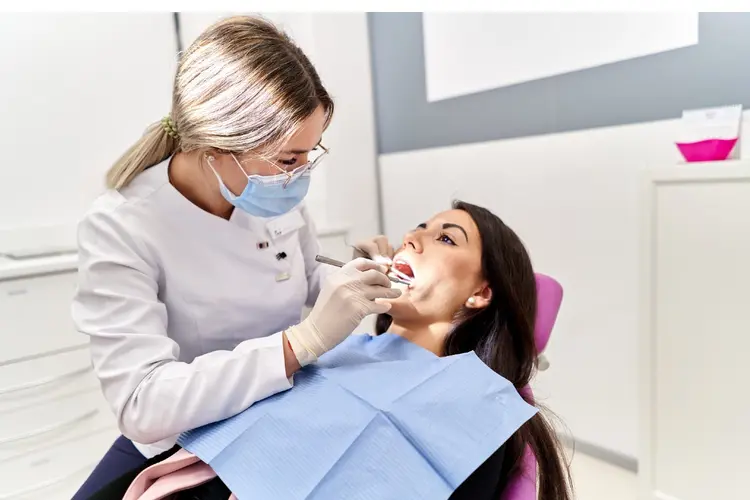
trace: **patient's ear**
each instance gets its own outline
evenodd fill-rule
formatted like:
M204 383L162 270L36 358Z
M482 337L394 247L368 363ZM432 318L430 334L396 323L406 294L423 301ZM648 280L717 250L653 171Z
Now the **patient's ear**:
M468 298L464 306L469 309L483 309L487 307L490 303L492 298L492 291L487 284L488 283L483 283L481 288L476 291L473 295Z

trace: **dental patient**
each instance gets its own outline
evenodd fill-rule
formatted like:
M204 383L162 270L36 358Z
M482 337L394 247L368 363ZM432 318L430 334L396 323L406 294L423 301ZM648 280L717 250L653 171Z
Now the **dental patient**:
M252 412L282 410L286 404L304 404L305 390L323 390L335 382L336 369L346 368L346 377L356 377L387 362L395 371L400 363L409 363L410 373L424 369L425 373L440 363L446 377L455 372L465 390L453 398L460 400L463 394L479 399L499 387L490 399L503 402L490 411L508 410L507 435L494 431L483 414L475 415L480 432L486 432L486 453L462 475L459 470L468 464L459 464L441 474L449 484L452 476L462 478L440 498L455 500L500 500L511 478L518 473L528 446L538 462L538 499L543 500L568 500L572 498L570 477L561 446L545 416L533 408L533 400L523 401L518 393L528 385L536 369L537 354L533 336L537 307L536 281L529 257L518 236L490 211L467 203L456 202L451 210L439 214L409 233L394 257L392 272L409 281L400 298L392 300L390 312L377 318L376 337L353 336L296 376L294 388L260 402L241 414L198 433L199 439L191 441L189 432L180 442L197 457L178 447L148 461L143 467L123 476L100 491L92 500L122 498L130 486L127 498L214 499L227 500L232 493L220 477L225 468L218 467L199 450L210 449L211 439L221 440L221 433L250 416ZM147 467L187 456L193 462L207 461L217 472L201 462L203 478L195 486L166 496L147 491L141 495L134 492ZM358 454L358 466L375 470L373 482L384 476L377 471L378 464L388 465L395 450L378 445L375 438L345 452ZM244 438L246 456L237 465L250 476L253 468L273 467L274 451L261 449L275 445L271 440ZM327 414L336 412L315 413L309 406L298 410L311 424L302 436L310 442L298 442L299 449L315 448L322 438L313 431L325 434ZM379 498L395 498L404 491L403 485L385 481L379 486ZM335 489L326 494L317 486L318 496L304 494L294 498L358 498ZM420 484L411 485L411 498L435 498L435 493L421 495ZM449 408L457 422L466 417L460 409ZM451 443L453 436L445 435L430 438ZM428 452L442 443L421 443ZM253 448L265 462L251 460ZM458 366L470 366L474 359L479 366L459 371ZM429 427L433 414L427 414L422 425ZM284 480L293 484L297 476L292 474ZM442 416L434 414L435 426ZM360 498L377 498L363 493ZM240 500L245 499L233 485Z

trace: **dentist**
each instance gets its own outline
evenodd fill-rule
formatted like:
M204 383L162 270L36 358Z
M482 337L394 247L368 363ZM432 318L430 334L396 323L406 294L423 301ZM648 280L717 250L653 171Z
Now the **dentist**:
M262 19L235 16L211 26L181 56L174 84L171 114L152 126L118 161L107 174L109 190L96 201L79 225L79 281L72 312L78 330L89 336L93 367L122 433L73 499L84 499L115 478L172 447L179 433L238 414L255 402L292 387L292 374L347 338L366 315L388 312L389 306L378 300L398 297L382 267L367 259L356 259L339 270L325 269L314 260L319 248L311 218L303 203L313 170L328 151L321 143L321 136L332 117L334 105L307 57L287 36ZM309 316L300 322L302 307L315 304Z

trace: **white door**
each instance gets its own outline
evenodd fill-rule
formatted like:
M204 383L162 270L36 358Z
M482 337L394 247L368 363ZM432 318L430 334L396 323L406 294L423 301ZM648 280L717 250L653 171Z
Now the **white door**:
M750 465L750 395L748 391L748 357L750 353L750 165L722 165L683 166L656 172L649 189L648 231L645 243L644 316L641 365L641 423L642 443L639 466L642 500L723 500L747 498L747 472Z

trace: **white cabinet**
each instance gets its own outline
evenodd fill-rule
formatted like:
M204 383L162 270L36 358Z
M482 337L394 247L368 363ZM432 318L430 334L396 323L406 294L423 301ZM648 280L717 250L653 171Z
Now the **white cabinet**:
M750 224L750 164L746 162L725 162L717 164L684 165L650 171L646 188L643 272L640 385L640 422L641 444L639 463L641 500L694 500L747 498L746 477L750 444L750 397L748 393L747 358L750 351Z
M8 279L0 280L0 478L0 499L69 499L104 454L118 434L115 418L103 397L98 382L92 373L87 338L75 331L70 315L70 305L75 289L76 275L74 266L61 270L61 262L74 263L73 258L56 262L50 260L48 268L57 271L47 275L37 263L29 263L24 270L21 263L6 263L2 274ZM38 272L24 275L31 268Z
M54 400L75 394L99 389L99 385L93 373L88 348L78 348L68 352L21 361L0 365L0 442L4 441L1 437L9 432L8 428L3 427L4 415L16 412L23 408L39 406L50 400ZM0 450L0 458L4 457Z
M71 498L118 434L115 430L109 429L99 432L88 433L73 441L33 450L25 454L0 462L0 469L3 479L0 489L0 500L36 499L43 500L57 499L62 500Z
M70 300L75 290L75 273L64 273L52 275L0 281L0 329L4 345L0 351L0 363L12 360L73 347L86 345L88 339L74 329L70 314Z

